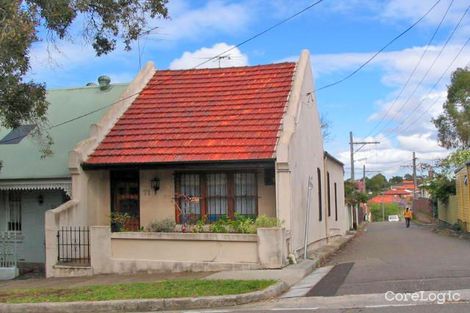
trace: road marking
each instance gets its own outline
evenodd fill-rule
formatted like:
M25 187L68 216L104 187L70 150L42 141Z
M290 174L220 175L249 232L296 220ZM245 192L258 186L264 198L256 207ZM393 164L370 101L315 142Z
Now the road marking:
M344 282L346 278L353 266L355 262L348 262L346 263L341 263L336 265L305 295L308 297L313 297L318 296L327 297L331 297L335 296L338 290Z
M294 285L284 294L279 298L291 298L304 297L307 293L309 291L320 281L329 273L333 266L326 266L317 269L310 274Z
M411 306L415 306L419 305L414 303L412 304L391 304L373 305L369 305L363 306L366 308L376 308L393 307L404 307Z

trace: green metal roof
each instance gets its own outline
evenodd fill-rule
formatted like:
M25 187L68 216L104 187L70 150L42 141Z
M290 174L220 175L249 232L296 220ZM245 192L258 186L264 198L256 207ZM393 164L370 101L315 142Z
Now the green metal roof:
M55 125L101 108L103 109L65 124L52 128L49 133L54 142L52 147L53 155L42 159L39 145L29 136L25 138L16 144L0 144L0 160L4 164L0 171L0 180L9 179L41 179L70 177L68 166L68 154L78 142L89 137L89 129L91 124L98 122L105 113L110 105L118 100L121 95L127 88L128 84L111 84L107 90L101 90L96 86L77 88L48 90L47 99L49 103L48 116L49 125ZM11 130L0 127L0 139L4 138Z

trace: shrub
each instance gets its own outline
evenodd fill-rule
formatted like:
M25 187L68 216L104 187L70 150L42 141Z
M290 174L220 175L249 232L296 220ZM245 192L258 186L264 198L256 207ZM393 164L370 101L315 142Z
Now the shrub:
M153 232L173 232L175 228L176 224L174 220L170 218L168 218L161 220L152 222L148 227L148 231Z
M111 228L113 232L118 232L127 231L126 227L125 226L131 217L128 213L114 212L112 212L110 216L111 226Z
M204 232L204 229L205 223L203 219L199 219L196 223L192 229L193 232L195 233L199 233Z
M209 230L214 233L226 233L230 231L231 221L228 220L226 216L222 217L220 217L217 221L211 224Z
M231 224L232 224L233 231L239 233L256 233L255 221L252 218L241 215L240 215L236 213L235 215L235 219L233 220Z
M261 215L256 218L255 223L256 228L266 228L279 227L283 224L282 223L278 218L274 217L269 217L265 215Z

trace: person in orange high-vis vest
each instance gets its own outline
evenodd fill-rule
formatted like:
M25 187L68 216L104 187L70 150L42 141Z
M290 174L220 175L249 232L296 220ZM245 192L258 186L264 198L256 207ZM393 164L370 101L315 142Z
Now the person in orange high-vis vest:
M409 228L411 219L413 214L411 210L407 207L404 213L404 217L406 222L406 227Z

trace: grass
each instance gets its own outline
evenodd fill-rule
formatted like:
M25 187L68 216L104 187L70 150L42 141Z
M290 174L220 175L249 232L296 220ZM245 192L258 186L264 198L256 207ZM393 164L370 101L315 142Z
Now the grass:
M397 215L401 216L402 209L401 208L397 203L387 203L389 204L384 204L384 217L386 222L387 220L389 215ZM382 205L380 204L371 204L370 207L373 222L379 222L383 220L382 209Z
M63 288L49 288L13 290L4 292L0 292L0 303L28 303L51 302L96 301L134 299L148 299L169 298L190 297L213 296L237 294L251 292L263 289L277 282L273 280L166 280L149 283L136 283L109 285L100 285L83 287Z

